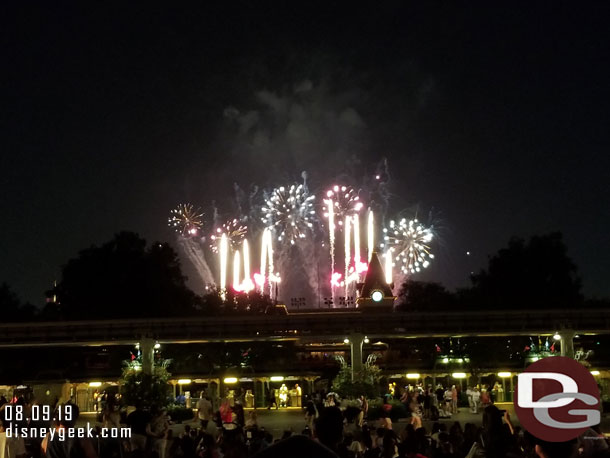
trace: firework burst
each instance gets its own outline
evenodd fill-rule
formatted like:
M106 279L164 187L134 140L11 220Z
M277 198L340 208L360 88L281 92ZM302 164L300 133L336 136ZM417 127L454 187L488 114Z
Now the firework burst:
M351 217L355 215L364 207L353 187L349 186L343 186L335 185L326 192L326 198L324 201L324 216L328 217L330 213L330 206L332 206L332 213L337 222L339 228L341 228L346 217Z
M313 206L313 201L315 197L307 194L306 188L302 185L292 185L289 187L280 187L273 190L270 198L266 200L265 204L262 208L263 216L262 220L266 227L273 228L279 241L284 241L294 244L300 239L305 238L308 231L313 227L312 218L315 213Z
M199 233L203 224L203 214L199 208L195 209L193 204L179 204L176 208L171 210L168 220L168 226L173 228L177 233L183 236L194 236Z
M431 229L422 225L417 219L409 220L403 218L398 223L391 219L387 228L383 228L383 242L381 245L385 250L390 251L395 262L399 265L403 273L408 274L414 274L429 266L430 260L434 258L429 245L433 237L433 233Z
M218 253L219 247L219 242L223 234L226 235L228 244L231 250L236 250L242 243L247 233L247 226L241 224L237 218L226 222L213 233L210 237L210 248L214 253Z

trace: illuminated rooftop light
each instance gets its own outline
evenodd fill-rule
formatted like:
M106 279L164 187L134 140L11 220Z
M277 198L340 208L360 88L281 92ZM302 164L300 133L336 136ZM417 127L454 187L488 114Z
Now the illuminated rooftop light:
M382 291L378 290L374 290L371 295L371 299L376 302L380 302L383 298L383 294Z

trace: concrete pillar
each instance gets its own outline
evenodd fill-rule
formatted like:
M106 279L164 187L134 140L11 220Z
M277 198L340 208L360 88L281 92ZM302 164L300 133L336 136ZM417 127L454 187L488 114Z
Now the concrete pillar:
M363 355L362 348L364 340L364 336L358 333L354 333L349 335L349 339L351 350L351 358L352 380L354 379L354 374L358 372L362 371L363 367L363 361L362 363Z
M208 383L208 385L207 394L215 410L217 409L219 405L218 401L219 391L219 383L220 383L218 379L211 379Z
M153 339L147 338L142 338L140 342L140 350L142 354L142 370L143 374L148 375L152 375L154 366L154 347L155 343Z
M570 358L574 358L574 345L573 340L576 333L570 329L563 329L560 331L561 341L561 356L565 356Z
M253 406L256 410L257 404L257 394L259 390L258 391L257 386L258 382L256 378L253 378L253 386L252 390L253 398Z
M267 398L266 393L266 383L264 378L259 378L255 383L256 390L255 397L255 405L258 407L266 407Z

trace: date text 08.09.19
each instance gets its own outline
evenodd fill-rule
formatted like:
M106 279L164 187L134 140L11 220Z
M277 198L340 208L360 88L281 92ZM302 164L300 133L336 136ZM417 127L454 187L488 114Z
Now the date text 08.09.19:
M28 410L25 406L16 404L6 404L3 408L5 422L40 421L46 422L53 421L71 421L73 417L72 407L69 403L65 405L53 412L50 405L32 405Z

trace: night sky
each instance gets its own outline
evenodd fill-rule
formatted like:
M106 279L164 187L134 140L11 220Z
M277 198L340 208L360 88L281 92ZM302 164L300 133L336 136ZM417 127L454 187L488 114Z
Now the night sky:
M234 182L246 192L254 185L270 187L299 179L306 169L311 189L322 189L337 180L359 185L372 177L383 157L388 159L392 197L388 216L414 213L432 219L439 232L435 263L418 279L438 281L451 288L468 284L468 274L486 265L487 256L504 246L512 235L527 236L561 230L589 296L610 296L610 224L609 153L610 49L609 6L603 2L507 2L503 8L494 2L465 5L454 2L370 3L370 8L311 6L293 2L223 2L226 6L170 9L86 2L78 9L59 8L56 4L2 11L0 202L0 282L5 281L24 299L38 304L65 262L83 248L109 240L119 230L134 230L150 240L176 241L166 222L169 210L185 200L205 208L214 200L222 216L235 214Z

